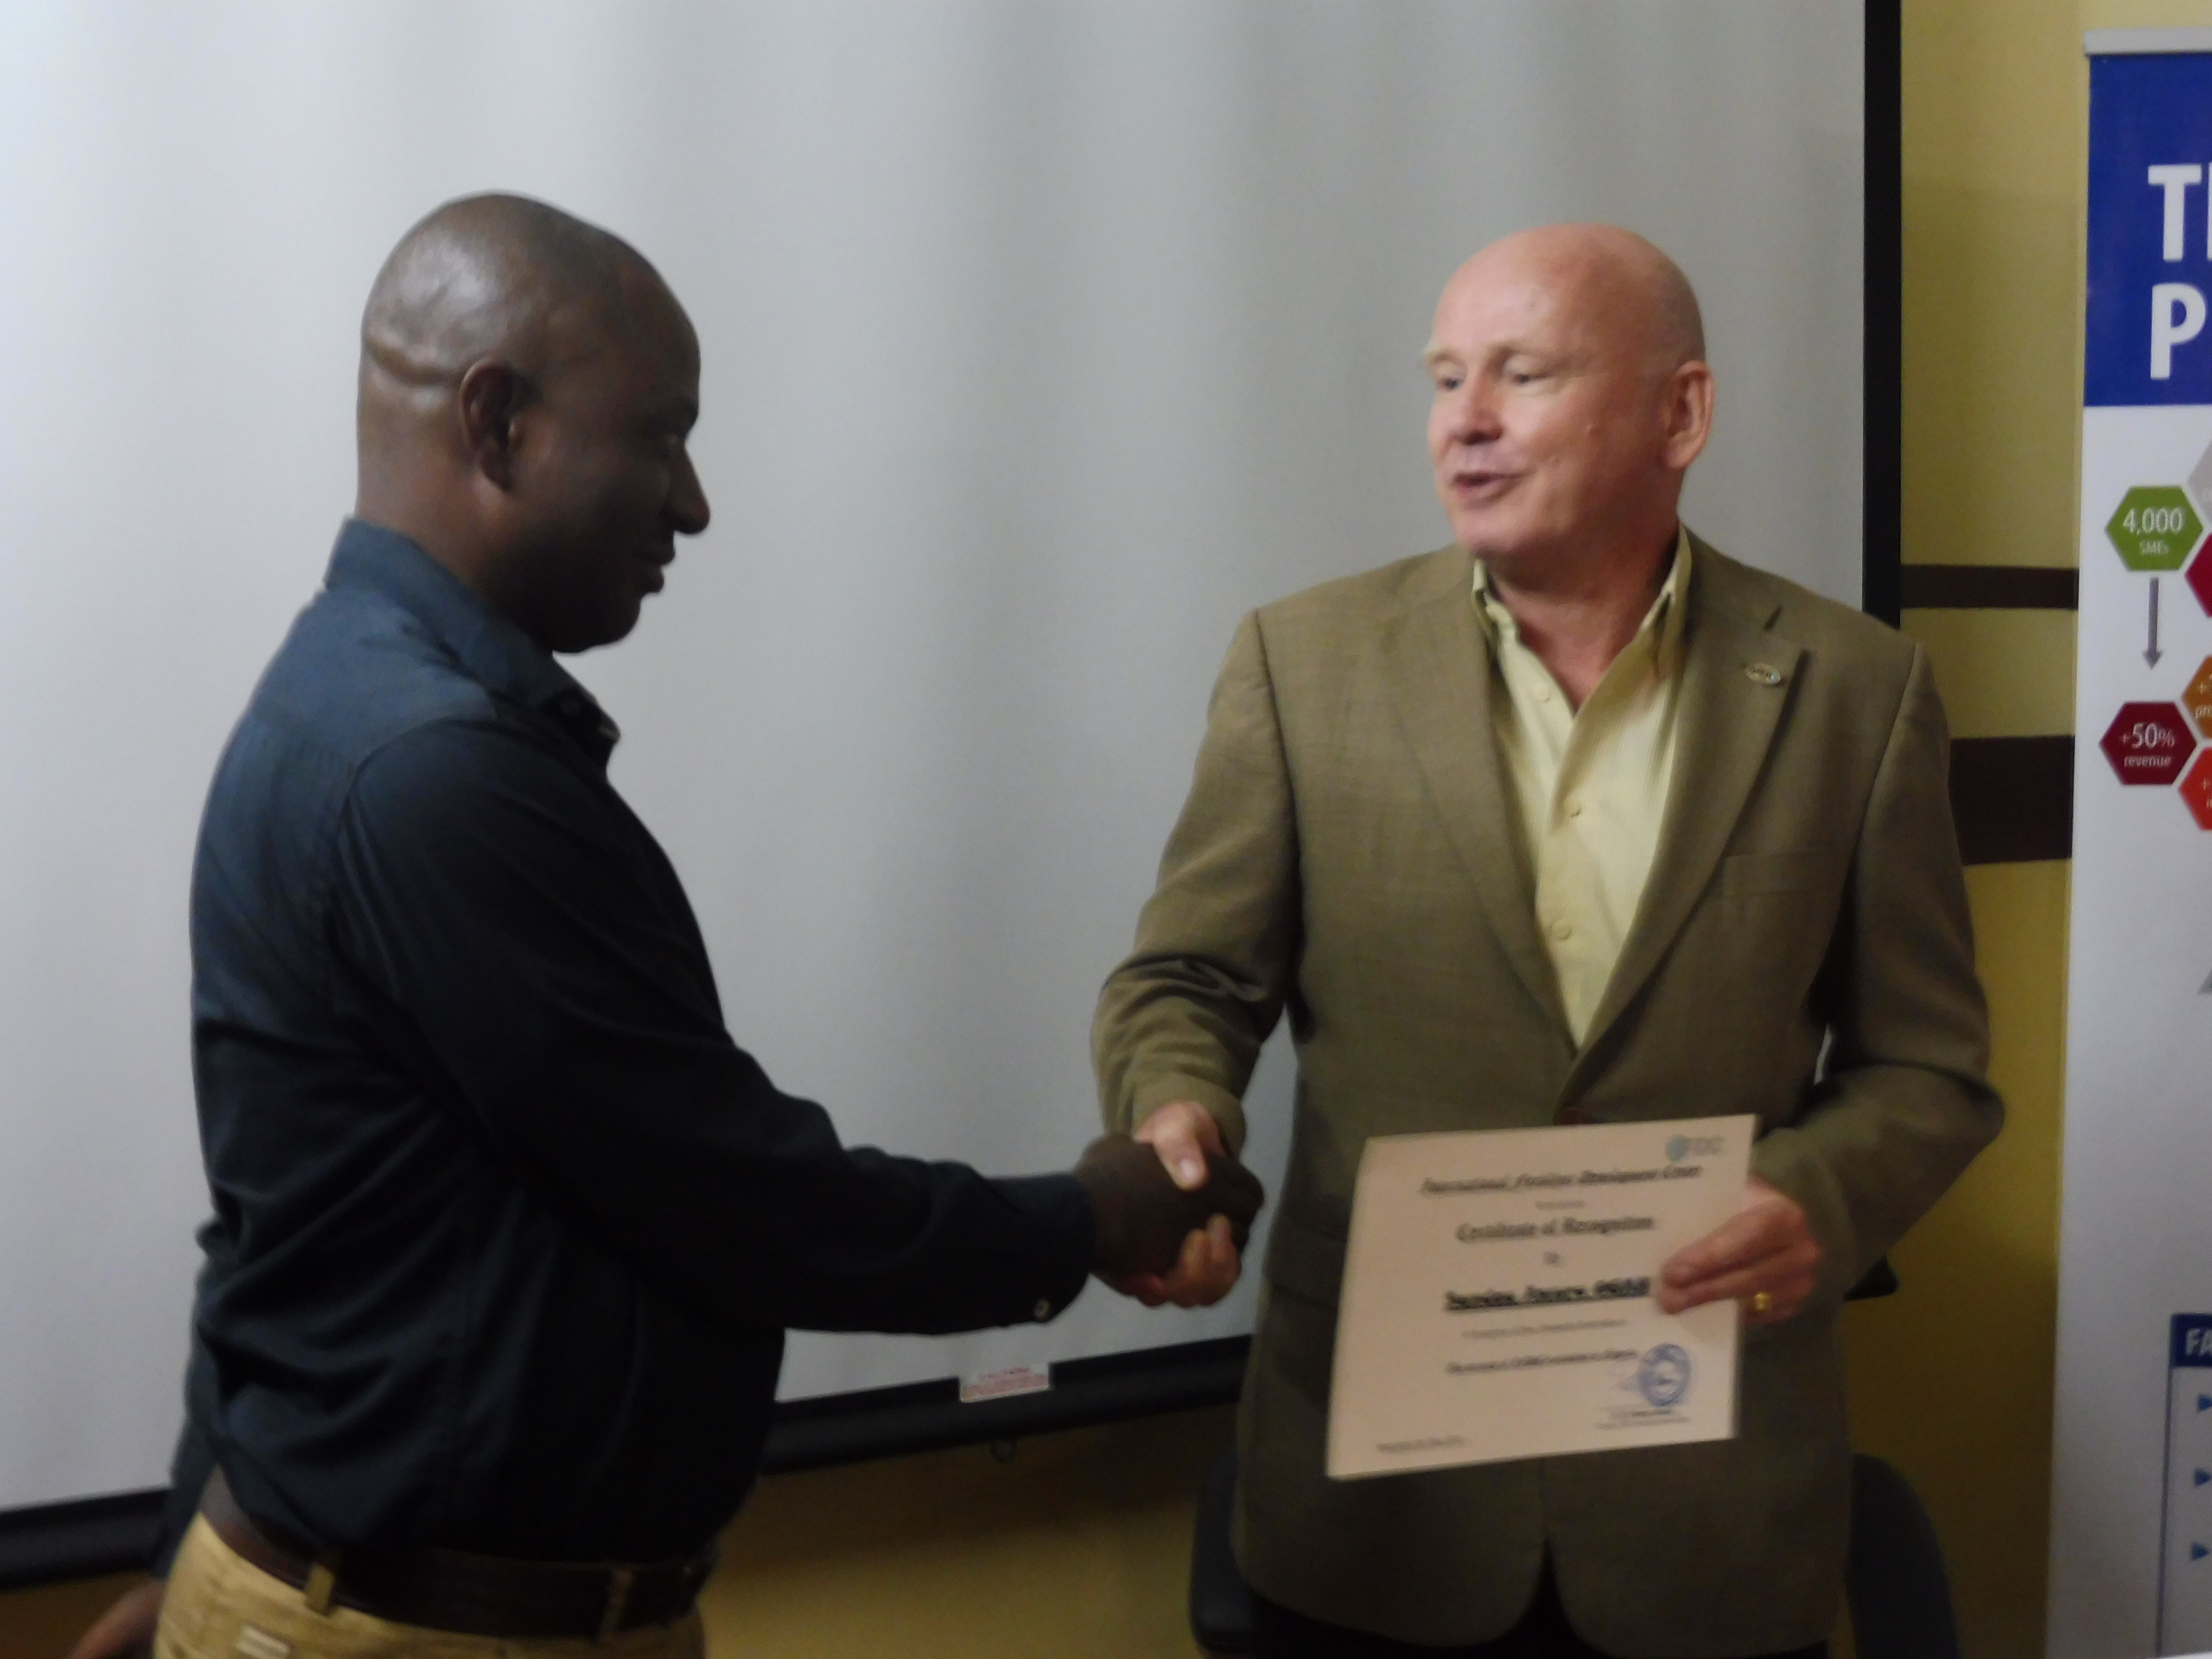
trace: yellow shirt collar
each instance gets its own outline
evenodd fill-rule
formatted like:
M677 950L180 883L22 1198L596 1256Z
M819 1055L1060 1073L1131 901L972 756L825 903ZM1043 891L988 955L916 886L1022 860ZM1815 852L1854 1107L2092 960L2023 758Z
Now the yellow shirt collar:
M1688 587L1692 555L1686 526L1678 524L1674 556L1668 574L1638 629L1638 639L1656 634L1652 670L1656 677L1666 678L1679 662L1686 607L1680 600ZM1474 561L1473 590L1479 618L1494 649L1503 637L1518 638L1517 624L1497 595L1485 562L1479 558Z

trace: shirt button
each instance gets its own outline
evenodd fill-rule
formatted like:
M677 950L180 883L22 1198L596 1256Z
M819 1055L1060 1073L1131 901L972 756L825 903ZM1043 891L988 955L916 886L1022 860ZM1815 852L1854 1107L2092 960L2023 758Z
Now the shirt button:
M1040 1298L1036 1304L1033 1310L1035 1318L1040 1322L1049 1319L1053 1311L1052 1305L1048 1299Z
M1583 813L1583 803L1578 799L1571 799L1565 803L1565 813L1571 818L1579 818Z
M1550 928L1551 937L1559 940L1565 940L1571 937L1573 931L1572 924L1567 921L1562 921L1553 923Z
M1540 685L1535 689L1535 696L1539 702L1547 704L1553 700L1553 694L1549 687Z

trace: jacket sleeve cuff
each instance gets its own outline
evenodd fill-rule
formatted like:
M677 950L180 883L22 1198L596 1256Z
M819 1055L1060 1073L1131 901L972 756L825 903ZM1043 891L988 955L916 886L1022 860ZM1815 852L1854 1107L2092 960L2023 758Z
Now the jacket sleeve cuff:
M1133 1091L1127 1129L1133 1131L1160 1107L1172 1101L1188 1100L1197 1103L1214 1119L1220 1129L1224 1146L1232 1156L1240 1156L1246 1137L1247 1124L1239 1097L1218 1085L1190 1077L1166 1077L1145 1085Z
M1789 1197L1805 1212L1813 1237L1822 1251L1814 1299L1827 1305L1839 1305L1881 1252L1866 1249L1853 1224L1850 1207L1832 1172L1800 1129L1787 1127L1771 1132L1753 1144L1750 1173Z

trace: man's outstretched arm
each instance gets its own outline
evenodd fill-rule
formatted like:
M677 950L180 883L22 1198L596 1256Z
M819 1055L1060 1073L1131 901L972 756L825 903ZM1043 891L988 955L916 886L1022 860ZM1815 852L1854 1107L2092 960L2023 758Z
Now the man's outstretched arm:
M1289 991L1299 928L1297 850L1293 802L1263 638L1255 617L1248 616L1238 629L1216 684L1189 794L1163 856L1158 882L1140 917L1133 952L1106 981L1093 1027L1093 1053L1106 1121L1151 1143L1181 1185L1197 1185L1208 1152L1241 1151L1245 1132L1241 1101L1262 1044L1279 1018ZM1224 1227L1192 1239L1172 1272L1108 1279L1148 1304L1206 1305L1227 1295L1241 1271L1237 1249Z
M1094 1270L1118 1273L1164 1266L1212 1212L1155 1169L1150 1182L1098 1180L1096 1158L1076 1173L990 1179L965 1166L843 1146L823 1108L781 1092L724 1029L704 950L674 877L633 817L591 774L498 723L455 720L411 732L362 767L337 836L336 930L349 997L435 1100L475 1127L527 1188L647 1280L712 1316L750 1325L933 1334L1054 1317ZM1258 1194L1219 1175L1221 1206L1247 1223Z

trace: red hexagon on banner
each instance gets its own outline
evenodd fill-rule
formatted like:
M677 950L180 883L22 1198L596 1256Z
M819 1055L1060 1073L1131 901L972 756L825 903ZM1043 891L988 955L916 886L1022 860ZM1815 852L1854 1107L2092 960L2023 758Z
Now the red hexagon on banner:
M2212 747L2200 752L2181 781L2179 792L2200 828L2212 831Z
M2125 703L2100 740L2100 746L2123 785L2169 785L2179 775L2196 749L2196 738L2180 709L2172 702L2143 702Z
M2208 615L2212 615L2212 535L2209 537L2191 560L2185 571L2185 580Z

